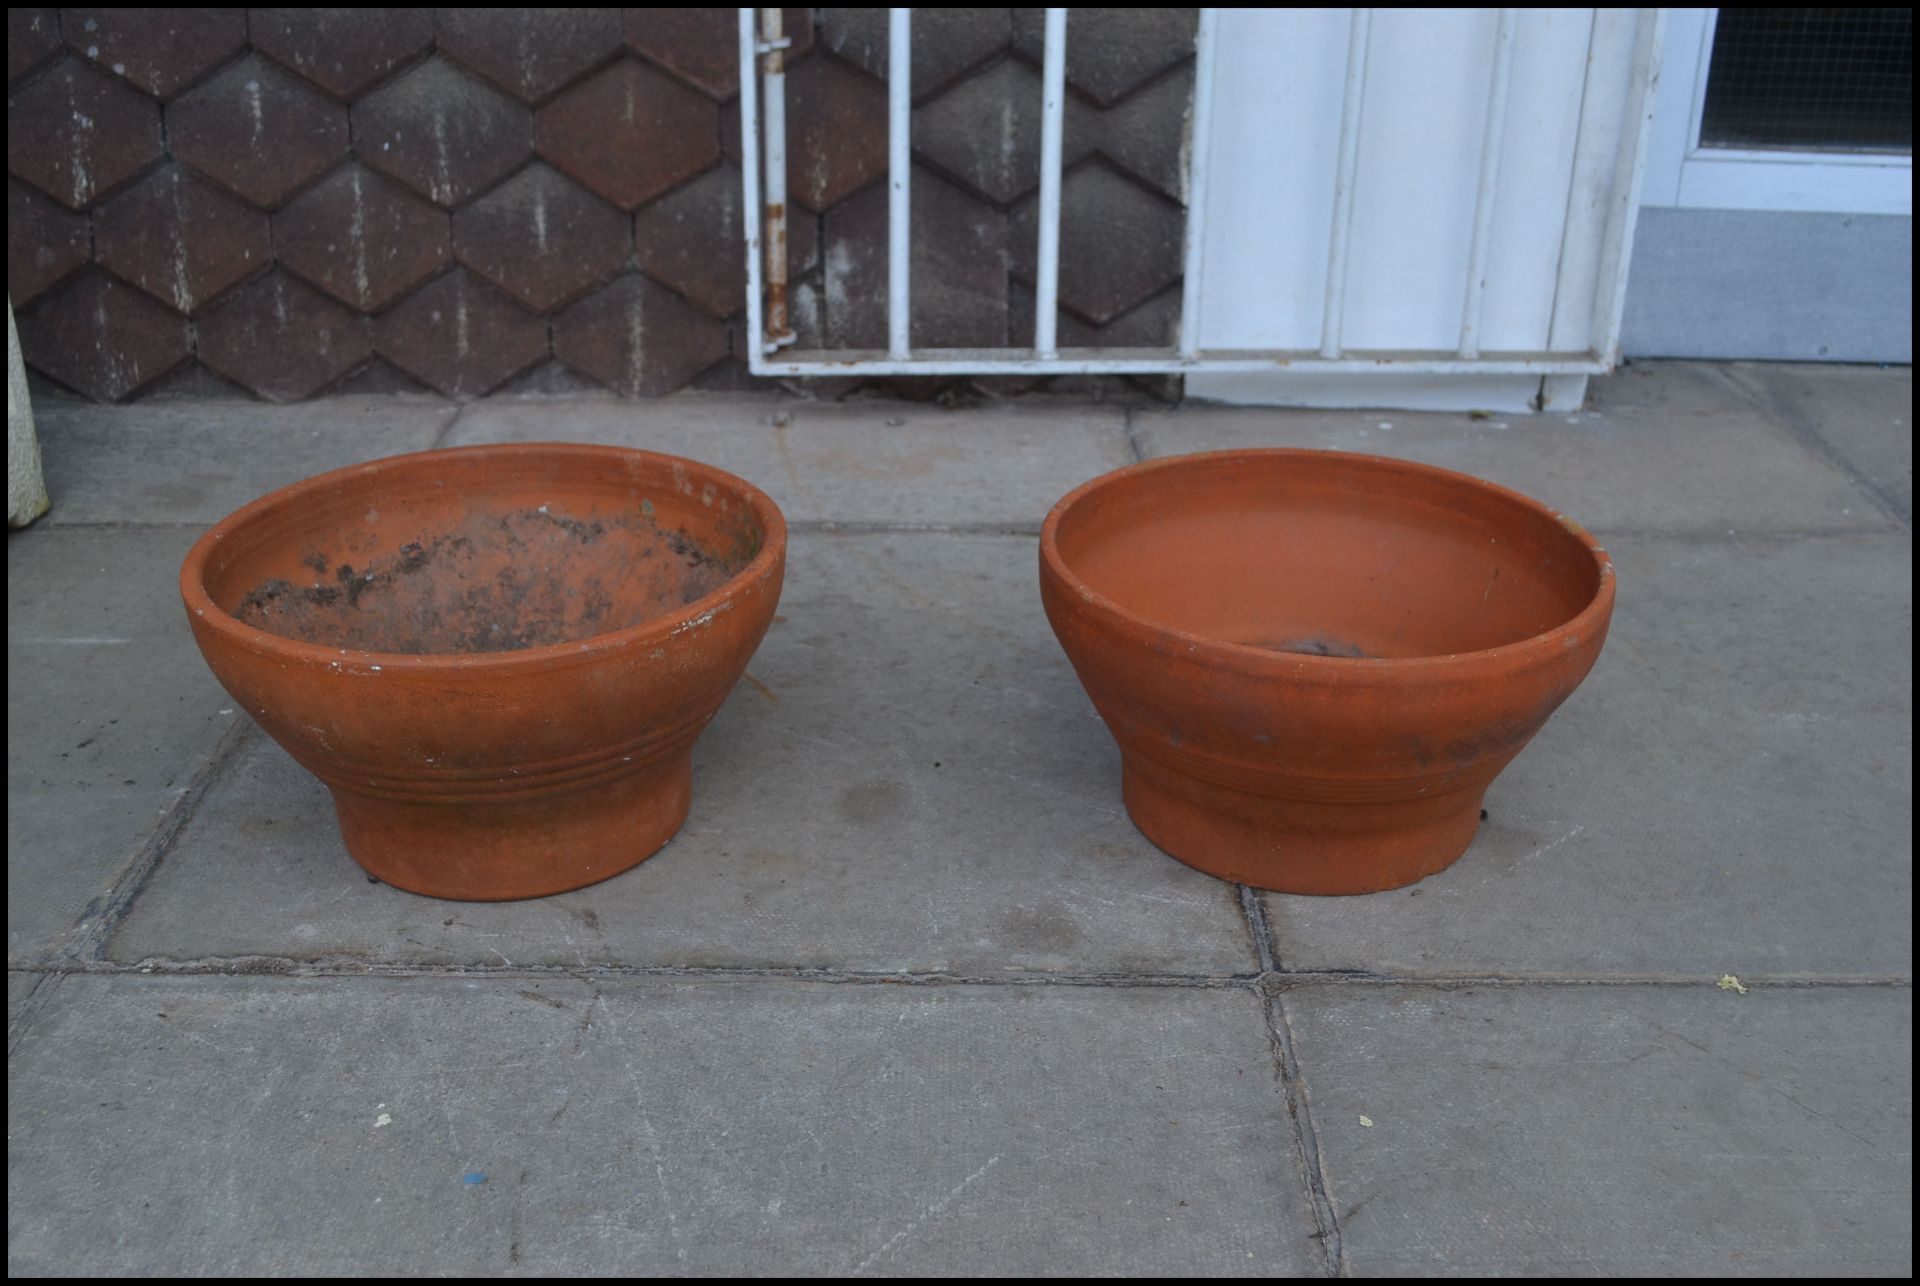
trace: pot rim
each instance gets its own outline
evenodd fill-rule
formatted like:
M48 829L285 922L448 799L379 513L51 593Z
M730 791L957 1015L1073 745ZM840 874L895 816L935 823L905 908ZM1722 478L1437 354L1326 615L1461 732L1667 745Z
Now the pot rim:
M1358 452L1302 448L1241 448L1179 455L1138 462L1090 479L1061 498L1050 511L1042 527L1040 543L1043 568L1137 643L1169 640L1184 644L1189 653L1208 655L1215 663L1260 673L1285 673L1299 679L1391 679L1441 675L1477 667L1501 668L1573 649L1596 638L1610 619L1617 587L1614 563L1591 533L1562 513L1525 494L1469 474L1407 460ZM1094 493L1139 475L1236 461L1255 462L1287 460L1321 462L1331 459L1362 463L1381 472L1418 476L1495 494L1564 529L1591 553L1599 577L1592 598L1578 613L1556 627L1512 643L1465 652L1405 657L1343 657L1275 651L1213 638L1141 614L1096 591L1071 569L1057 547L1058 529L1070 509Z
M379 670L489 675L595 659L632 646L661 642L729 607L741 588L768 575L783 559L788 534L783 512L769 496L739 476L696 460L642 449L597 444L539 442L489 444L405 453L330 470L265 494L214 523L190 548L180 572L180 591L191 616L233 645L257 652L321 664L336 663L343 657ZM215 603L204 586L206 562L220 542L246 521L303 499L339 481L455 457L524 457L530 454L625 459L637 457L698 470L707 480L738 489L762 525L761 547L752 560L710 593L665 615L628 628L561 643L497 653L395 653L325 645L279 635L242 622Z

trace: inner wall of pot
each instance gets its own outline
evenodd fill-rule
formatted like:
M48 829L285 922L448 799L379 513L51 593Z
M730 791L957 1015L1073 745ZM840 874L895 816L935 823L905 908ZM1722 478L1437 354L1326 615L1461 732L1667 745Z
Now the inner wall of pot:
M1554 518L1486 487L1331 454L1324 457L1214 460L1144 472L1088 493L1062 517L1056 543L1066 565L1093 590L1151 622L1215 640L1292 653L1341 657L1403 658L1472 652L1519 642L1565 624L1592 602L1600 583L1591 549Z
M601 457L447 457L417 465L355 473L247 518L222 540L207 565L206 589L217 606L242 622L284 637L328 647L405 654L497 653L586 640L670 615L721 587L757 555L764 532L746 497L677 467Z

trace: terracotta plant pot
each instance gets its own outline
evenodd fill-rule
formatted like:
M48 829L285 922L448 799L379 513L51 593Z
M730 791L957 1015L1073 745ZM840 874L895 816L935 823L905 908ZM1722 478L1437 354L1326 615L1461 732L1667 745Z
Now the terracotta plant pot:
M347 850L370 873L400 888L447 899L500 900L553 894L597 882L640 863L673 836L689 811L691 745L737 681L771 621L782 585L787 529L771 499L739 478L691 461L621 448L549 444L482 447L400 456L325 474L265 496L218 523L191 549L180 582L196 641L218 679L268 733L331 789Z
M1155 844L1186 863L1226 879L1284 892L1347 895L1401 886L1450 865L1469 847L1488 786L1590 671L1603 645L1615 596L1614 566L1588 533L1519 493L1457 473L1385 458L1298 449L1209 453L1142 463L1091 481L1060 500L1044 524L1039 573L1045 608L1059 640L1122 750L1124 801L1134 821Z

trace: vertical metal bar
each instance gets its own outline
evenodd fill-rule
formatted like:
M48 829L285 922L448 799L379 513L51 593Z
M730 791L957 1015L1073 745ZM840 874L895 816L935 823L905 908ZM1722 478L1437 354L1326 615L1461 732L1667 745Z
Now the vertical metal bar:
M761 9L761 47L764 51L766 226L765 230L766 298L765 304L767 340L770 351L795 341L788 320L788 237L786 129L784 81L784 51L789 43L782 31L783 10L778 6Z
M1464 359L1477 359L1481 354L1481 324L1484 305L1492 225L1504 139L1518 11L1512 7L1499 9L1493 70L1480 170L1458 356Z
M747 326L746 347L750 369L757 374L765 355L762 305L761 250L762 208L760 186L759 111L755 8L739 8L739 75L741 91L741 127L743 190L742 224L744 229L747 278Z
M1066 8L1045 9L1043 68L1043 104L1041 177L1036 278L1035 354L1049 359L1057 355L1057 307L1062 176L1066 25Z
M1619 361L1619 343L1633 235L1640 204L1649 141L1669 10L1663 7L1639 10L1628 101L1629 105L1609 200L1612 205L1602 242L1594 333L1593 352L1609 369Z
M1371 8L1356 8L1352 11L1330 240L1321 337L1320 356L1331 359L1339 358L1343 351L1344 304L1346 300L1351 231L1372 13Z
M1218 8L1201 8L1196 36L1194 93L1191 120L1190 157L1186 188L1186 215L1182 302L1179 329L1179 355L1190 360L1199 350L1201 281L1204 265L1204 239L1207 198L1210 180L1210 155L1213 84L1217 54Z
M910 355L910 292L911 8L889 8L889 100L889 245L888 308L889 356L900 360Z

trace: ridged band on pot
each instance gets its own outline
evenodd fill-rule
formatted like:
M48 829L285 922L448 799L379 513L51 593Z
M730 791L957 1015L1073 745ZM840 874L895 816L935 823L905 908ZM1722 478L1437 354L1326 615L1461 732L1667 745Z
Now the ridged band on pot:
M181 590L195 638L215 676L251 717L331 790L348 850L367 871L398 887L439 897L488 901L539 896L589 885L640 863L673 836L689 811L691 745L735 685L771 622L783 581L787 526L765 494L729 473L675 457L611 447L537 444L475 447L394 457L321 475L263 497L217 523L192 548L181 570ZM474 559L467 536L432 541L456 526L493 523L497 512L508 556L551 528L553 543L580 542L588 592L637 575L631 557L599 567L590 547L610 530L630 537L621 552L645 551L635 531L698 559L714 541L732 542L686 593L712 582L711 590L619 628L503 651L385 651L289 637L241 619L296 600L345 615L364 566L403 581L435 552ZM497 591L475 579L488 572L508 584L516 569L481 560L443 595L450 615ZM520 594L545 594L587 620L617 603L578 608L582 587L514 584Z
M1487 787L1583 680L1603 647L1615 596L1615 568L1591 536L1567 518L1516 492L1463 474L1375 456L1298 450L1247 450L1150 460L1095 479L1065 496L1048 515L1040 542L1040 587L1047 616L1091 700L1122 748L1124 802L1140 830L1172 856L1219 877L1284 893L1365 893L1411 883L1454 862L1472 842ZM1394 655L1366 655L1341 643L1340 619L1299 621L1289 593L1328 616L1366 617ZM1288 621L1260 645L1194 629L1185 611L1244 625L1265 614ZM1408 653L1423 628L1439 638L1491 644Z

